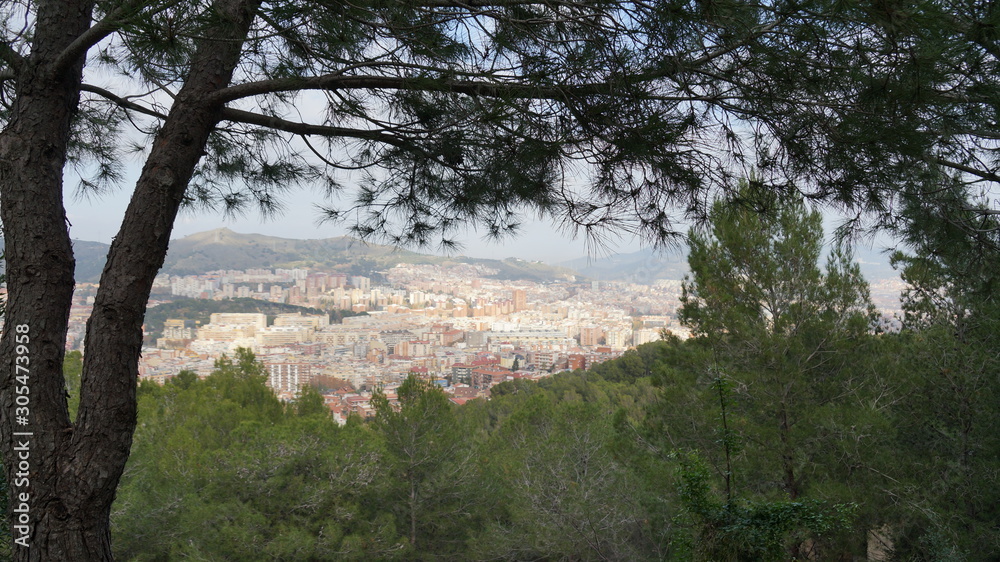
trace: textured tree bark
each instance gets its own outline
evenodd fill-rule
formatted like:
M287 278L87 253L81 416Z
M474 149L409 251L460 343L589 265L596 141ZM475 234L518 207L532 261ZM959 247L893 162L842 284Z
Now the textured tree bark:
M782 465L784 476L784 484L790 500L794 501L798 498L800 494L798 481L795 476L794 459L794 453L790 435L791 429L791 425L788 419L788 407L784 397L780 405L780 423L779 430L782 449Z
M62 177L71 122L78 103L83 61L64 72L54 73L51 66L61 52L90 25L92 2L40 3L32 52L17 70L17 102L7 127L0 137L0 213L2 217L7 259L8 305L0 351L4 366L0 375L0 439L12 508L17 511L13 520L16 560L88 559L77 557L82 551L110 558L110 543L92 516L81 516L75 506L83 499L75 494L63 495L73 477L65 455L71 435L62 366L69 312L74 284L74 261L62 198Z
M0 435L15 525L15 560L111 560L110 509L128 456L136 421L136 383L144 314L152 282L164 260L172 226L189 181L223 107L205 102L207 94L230 84L257 2L238 0L218 0L213 6L217 25L198 46L186 81L152 146L121 227L111 247L87 329L79 413L74 425L69 419L62 366L72 292L74 263L62 199L62 177L71 120L79 99L82 59L65 75L49 76L47 67L91 22L92 2L53 2L41 4L33 54L18 76L18 104L13 119L0 138L0 203L7 251L9 304L0 351L4 365L0 381ZM29 378L18 381L20 358L28 355ZM19 526L21 494L25 494L26 525ZM30 388L26 407L18 391L24 385ZM28 408L28 424L22 425L19 407Z

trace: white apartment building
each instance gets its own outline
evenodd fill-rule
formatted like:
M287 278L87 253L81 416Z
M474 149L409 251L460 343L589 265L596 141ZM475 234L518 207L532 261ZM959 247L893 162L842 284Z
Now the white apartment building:
M267 324L267 318L265 314L259 313L213 313L210 317L210 324L217 324L242 325L251 325L258 329L266 328Z
M324 314L318 315L305 315L301 313L291 313L287 314L281 314L276 317L272 326L279 327L295 327L320 329L330 325L328 316Z
M258 347L267 347L309 342L314 341L313 335L315 331L310 327L288 326L275 326L256 331L255 342Z
M312 379L312 365L307 363L293 362L263 362L268 372L268 385L276 392L284 392L297 393L305 385L310 383Z

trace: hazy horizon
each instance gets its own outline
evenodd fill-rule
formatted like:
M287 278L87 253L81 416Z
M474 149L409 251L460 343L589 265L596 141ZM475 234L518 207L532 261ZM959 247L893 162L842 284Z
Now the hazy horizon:
M574 239L546 221L536 220L525 222L519 234L498 243L483 240L474 232L467 232L457 238L461 245L457 252L443 252L437 247L407 248L416 251L441 255L461 255L478 258L504 258L511 257L555 263L586 257L599 258L611 255L632 253L646 247L634 239L609 237L607 248L595 248L582 237ZM350 235L344 226L326 223L318 225L319 213L313 205L321 200L317 195L302 189L290 193L284 200L283 210L275 217L264 219L255 210L240 216L228 218L209 210L195 211L182 210L176 219L171 236L171 240L202 232L225 227L243 234L257 234L294 239L322 239ZM126 181L118 192L86 198L78 197L68 180L65 201L71 239L109 244L119 229L131 192Z

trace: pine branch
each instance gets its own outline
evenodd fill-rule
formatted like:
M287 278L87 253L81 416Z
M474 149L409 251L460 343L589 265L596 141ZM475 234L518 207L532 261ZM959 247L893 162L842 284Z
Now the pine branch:
M125 109L129 109L137 112L163 120L168 116L119 96L110 91L100 87L88 84L81 84L81 91L93 93L101 96L121 107Z
M224 108L221 113L224 120L264 127L283 131L299 135L315 135L329 137L345 137L376 141L413 151L416 147L404 139L383 132L312 124L292 121L274 117L231 108Z
M565 98L567 94L581 95L613 92L609 84L595 84L570 87L541 87L514 83L506 84L496 82L381 76L344 76L337 73L315 77L275 79L246 83L222 89L211 95L208 100L215 103L225 103L248 97L270 93L309 90L350 90L355 89L445 91L483 97L535 99L544 98Z
M51 72L55 75L59 75L86 55L87 51L102 40L118 30L131 18L137 15L149 4L148 0L133 0L123 3L80 35L68 46L58 56L52 66ZM151 15L167 9L180 1L172 0L164 3L156 9L149 12Z
M981 170L961 163L948 160L938 157L926 157L926 161L972 175L991 182L1000 182L1000 175L993 172Z
M440 79L413 77L344 75L343 70L335 73L311 77L297 77L263 80L230 86L210 95L210 101L217 103L225 103L252 96L282 92L310 90L367 89L445 91L479 97L564 100L570 97L598 95L612 95L621 90L622 83L608 81L568 86L544 86L502 81ZM742 40L722 46L686 62L680 57L674 57L674 64L665 65L622 78L627 84L643 84L677 75L684 69L703 66L746 46L772 31L782 20L778 19L758 27ZM692 95L663 98L678 101L689 99L696 101L704 97Z
M387 134L383 132L312 124L293 121L232 108L222 108L222 118L228 121L259 126L291 133L298 135L315 135L327 137L344 137L375 141L411 150L415 148L412 144L397 136ZM121 97L106 89L88 84L83 84L80 90L96 94L125 109L131 110L160 119L165 119L166 115Z
M8 42L0 42L0 59L8 65L11 71L9 77L5 76L0 76L0 79L6 79L13 78L20 70L25 63L25 58L12 47Z

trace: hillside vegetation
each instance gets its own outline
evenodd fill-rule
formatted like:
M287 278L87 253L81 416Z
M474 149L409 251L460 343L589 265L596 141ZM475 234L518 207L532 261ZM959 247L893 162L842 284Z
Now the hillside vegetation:
M331 323L339 323L343 318L360 314L350 311L324 311L319 309L247 298L238 298L218 300L197 299L181 297L172 302L163 304L147 309L145 320L146 331L153 340L162 336L164 321L168 319L181 319L191 321L198 325L207 324L214 313L260 313L273 317L279 314L298 313L315 315L320 314L326 315L331 319Z
M885 333L874 316L864 281L846 248L837 248L820 268L821 218L798 201L768 201L777 207L774 224L743 208L714 207L710 223L689 233L691 256L680 319L695 335L686 341L669 335L590 370L557 374L537 382L514 380L494 386L491 398L455 406L436 385L411 377L397 390L398 406L376 391L373 419L351 418L344 427L332 422L318 394L307 388L294 404L283 406L265 386L262 368L246 349L219 361L213 375L201 381L185 372L164 386L140 385L139 429L112 517L115 542L125 560L678 560L713 561L857 560L991 560L1000 557L1000 340L1000 309L994 297L1000 254L969 240L956 239L949 228L914 230L907 235L915 254L893 256L907 283L902 331Z
M499 271L496 276L503 279L527 279L539 281L549 281L576 275L572 270L517 259L493 260L462 257L447 257L422 254L388 246L369 244L347 237L307 240L298 240L251 234L240 234L224 228L195 234L172 241L163 270L167 273L179 275L197 274L219 269L244 270L254 268L303 268L328 270L357 275L369 275L374 271L389 269L398 264L437 264L460 263L483 264Z
M849 353L850 370L818 385L800 406L813 412L794 426L794 447L781 448L776 425L768 420L770 396L742 383L750 373L725 375L708 340L650 343L592 371L558 374L538 382L508 382L495 386L492 399L454 407L439 388L412 378L399 391L401 410L376 396L377 417L336 426L313 390L305 393L295 405L283 406L265 386L262 372L247 353L220 362L215 374L202 381L184 375L163 387L144 383L140 389L140 426L113 516L115 538L122 559L453 560L838 560L864 558L873 532L894 548L899 560L970 560L1000 553L997 513L997 395L995 382L961 414L967 395L938 394L933 403L922 398L941 374L913 353L922 347L946 345L946 334L872 337ZM785 483L788 454L801 474L794 499ZM963 426L978 433L972 455L963 450ZM858 376L879 374L857 387Z

